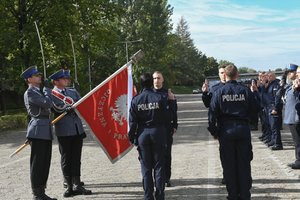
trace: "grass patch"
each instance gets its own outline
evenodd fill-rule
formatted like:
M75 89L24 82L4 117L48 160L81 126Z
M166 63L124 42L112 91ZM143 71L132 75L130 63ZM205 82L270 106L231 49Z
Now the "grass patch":
M197 88L197 86L173 86L172 89L173 93L176 94L192 94L192 90Z
M27 114L23 113L18 113L20 114L9 115L5 115L0 117L0 132L11 129L15 129L24 128L27 126Z

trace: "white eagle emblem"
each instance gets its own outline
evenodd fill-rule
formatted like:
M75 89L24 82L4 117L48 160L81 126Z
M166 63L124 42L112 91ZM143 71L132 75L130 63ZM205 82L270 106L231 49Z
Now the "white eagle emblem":
M122 126L124 124L123 120L124 120L128 121L127 110L128 105L127 104L127 95L124 94L124 95L119 96L115 102L115 109L114 107L110 107L110 111L112 112L112 118L116 121L117 121L120 126Z

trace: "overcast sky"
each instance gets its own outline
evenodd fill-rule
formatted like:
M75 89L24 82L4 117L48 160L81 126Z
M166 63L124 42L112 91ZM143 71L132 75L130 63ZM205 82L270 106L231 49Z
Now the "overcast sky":
M181 16L188 22L190 33L196 47L201 51L208 56L212 56L218 60L227 60L233 62L239 67L247 67L259 70L264 70L280 68L285 68L290 63L300 64L300 0L168 0L169 4L174 8L172 19L175 28Z

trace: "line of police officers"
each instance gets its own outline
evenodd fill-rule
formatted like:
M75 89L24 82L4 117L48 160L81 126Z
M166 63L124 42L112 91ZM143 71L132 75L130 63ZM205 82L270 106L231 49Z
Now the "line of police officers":
M282 126L282 115L283 103L281 99L282 98L278 98L279 93L282 94L283 90L283 84L280 80L276 78L275 74L272 72L260 72L257 83L260 97L261 101L260 102L262 109L259 114L262 126L262 134L259 139L263 141L271 150L282 150L283 148L280 130Z
M50 117L51 111L57 116L63 112L68 112L60 121L55 124L55 132L58 139L59 149L61 156L61 166L67 189L64 194L64 197L68 197L82 194L86 195L91 194L91 190L86 190L83 186L83 182L80 181L80 172L82 145L85 134L81 121L70 105L67 104L65 100L67 98L75 102L79 100L80 96L76 90L68 88L70 81L70 72L65 70L60 70L56 72L49 77L53 81L54 89L62 95L64 99L56 98L53 94L46 81L42 82L41 74L36 67L28 67L21 75L28 85L28 88L24 94L24 101L30 120L28 124L26 137L30 142L31 147L30 166L30 174L31 186L34 200L56 200L56 198L51 198L45 194L45 190L47 183L51 160L53 134ZM39 86L44 85L42 92Z
M228 199L251 199L250 189L252 185L251 170L250 163L253 157L249 125L256 117L258 113L262 124L262 134L259 138L266 143L271 150L283 150L280 131L282 124L282 112L284 102L285 104L285 109L283 122L289 126L294 143L296 160L288 165L293 169L300 169L300 121L299 123L300 109L299 93L300 87L300 66L291 64L280 80L276 79L275 74L271 72L260 72L257 81L253 81L247 86L237 83L237 68L233 65L229 65L224 68L221 66L219 70L220 83L215 85L208 90L208 86L205 82L202 87L203 94L202 98L206 107L209 107L209 125L208 129L215 138L220 140L220 155L226 186L228 193ZM224 69L226 82L222 81L222 73ZM286 84L286 78L290 81Z

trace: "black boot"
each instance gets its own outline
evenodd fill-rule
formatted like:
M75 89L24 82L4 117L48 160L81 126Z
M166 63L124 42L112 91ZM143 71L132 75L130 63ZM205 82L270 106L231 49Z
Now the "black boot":
M34 188L32 189L33 193L33 200L58 200L55 198L51 198L45 194L45 190L42 186L41 188Z
M64 180L66 181L67 187L67 188L63 195L65 197L71 197L73 194L73 188L72 181L72 177L68 176L64 176Z
M80 185L80 177L78 176L74 176L76 177L72 177L73 185L73 191L74 195L88 195L92 194L92 191L90 190L85 189L84 187Z

